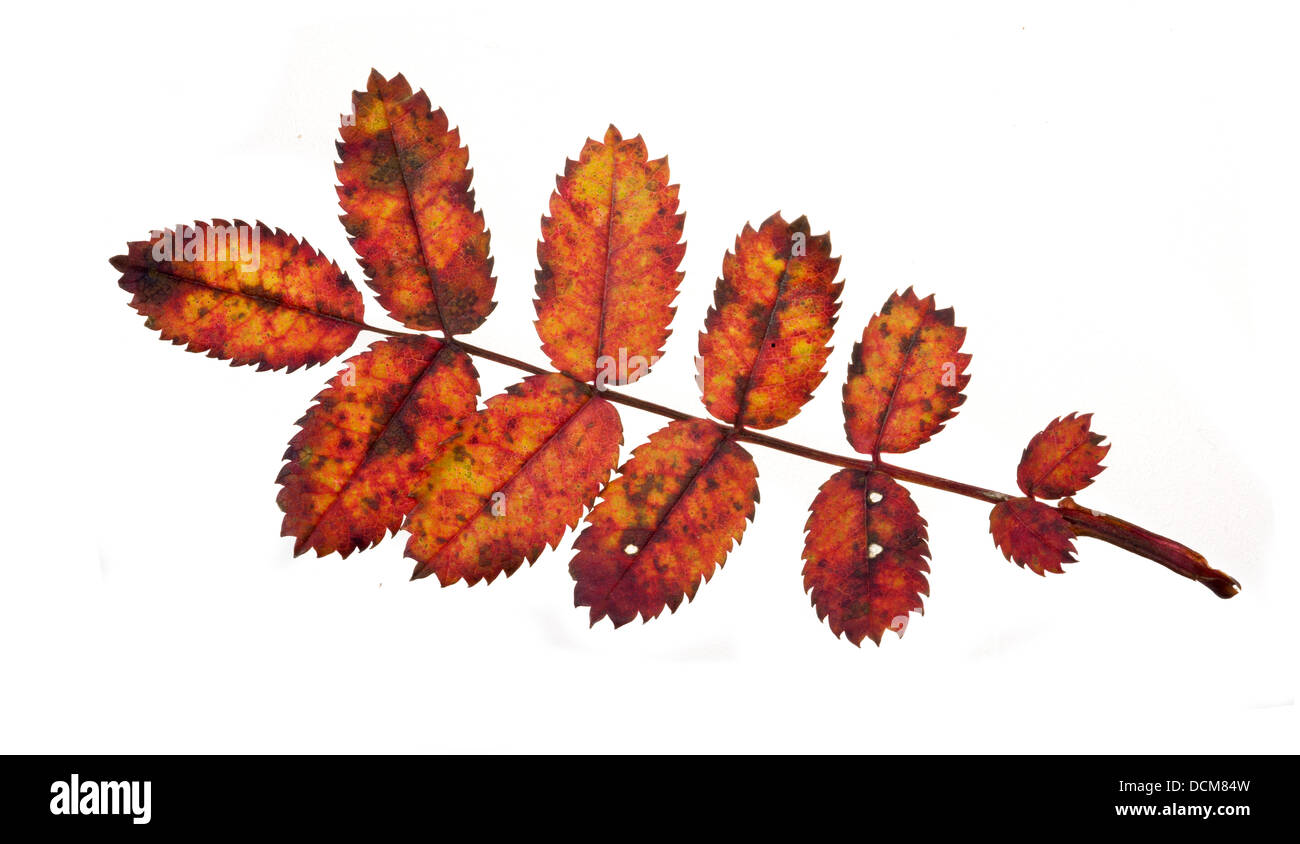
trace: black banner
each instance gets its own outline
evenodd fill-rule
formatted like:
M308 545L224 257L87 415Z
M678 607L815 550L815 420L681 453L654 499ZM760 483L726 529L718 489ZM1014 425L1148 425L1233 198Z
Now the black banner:
M232 831L279 828L296 831L425 826L449 811L462 816L461 821L499 833L503 824L601 836L639 828L668 836L698 813L723 828L788 820L804 830L828 821L859 826L868 838L888 830L900 835L922 835L939 823L1050 830L1137 829L1179 834L1194 826L1228 834L1262 822L1286 823L1285 794L1294 790L1291 757L754 757L750 758L496 757L144 757L4 757L0 765L0 803L6 819L51 830L151 834L156 830Z

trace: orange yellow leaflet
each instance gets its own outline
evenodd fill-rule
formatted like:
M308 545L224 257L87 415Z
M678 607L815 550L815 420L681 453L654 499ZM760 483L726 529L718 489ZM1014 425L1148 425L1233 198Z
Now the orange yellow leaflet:
M659 616L665 607L675 612L684 598L692 600L698 589L724 561L734 541L739 542L758 501L757 468L748 452L726 436L724 429L706 419L671 422L633 452L633 456L602 494L602 500L587 516L588 525L573 545L577 550L569 569L575 581L575 606L589 606L591 624L608 615L616 628L635 619L639 612L645 621Z
M999 503L992 510L990 516L990 531L997 546L1007 559L1040 575L1047 572L1064 573L1063 564L1075 562L1073 541L1076 535L1057 508L1028 498L1013 498Z
M1034 436L1024 451L1017 472L1017 483L1027 496L1054 499L1072 495L1092 483L1094 478L1105 468L1099 464L1111 447L1101 444L1105 437L1090 431L1091 414L1073 414L1053 421L1042 431Z
M621 422L614 407L581 384L558 374L532 376L487 401L486 408L464 422L463 430L441 447L415 490L417 502L403 528L411 534L405 553L416 561L413 579L435 574L444 586L463 580L470 585L516 571L526 559L531 564L548 544L555 547L568 527L575 526L615 467L622 438Z
M343 557L378 543L390 532L396 533L413 502L411 491L438 445L456 431L461 420L474 412L478 394L477 374L468 356L429 337L413 336L379 341L349 363L316 398L290 442L278 481L283 486L276 500L285 514L281 535L295 537L295 555L312 548L321 556L338 551Z
M671 185L667 158L649 160L645 144L639 136L626 142L612 125L601 142L588 140L576 161L569 160L550 200L549 216L543 217L536 288L536 325L545 352L556 368L584 382L594 382L604 369L603 384L626 384L643 375L662 351L682 274L676 270L684 255L685 243L680 243L685 215L678 214L678 186Z
M481 211L476 210L466 147L461 146L458 129L451 129L443 110L433 110L424 90L413 94L402 74L388 80L373 70L365 91L353 93L354 114L341 126L340 162L336 167L343 221L366 274L381 303L395 319L412 329L466 333L478 327L492 310L495 285L489 253L490 239Z
M911 612L923 614L922 596L928 596L928 550L926 524L906 490L886 474L845 469L832 476L821 488L812 506L804 552L804 585L820 618L827 620L835 636L845 635L856 646L866 637L879 645L886 629L903 636Z
M149 241L129 242L127 253L110 259L120 273L119 285L133 296L130 305L147 318L146 327L159 332L162 338L237 365L256 365L259 370L295 369L325 362L344 352L355 340L364 317L362 296L344 272L305 242L265 225L217 220L153 232Z
M972 356L958 352L965 337L965 329L954 325L953 309L936 310L933 295L919 300L910 287L902 294L894 293L864 330L861 341L855 345L843 394L847 437L854 448L863 453L903 453L919 447L938 432L966 399L962 392L970 378L964 373Z
M840 260L832 257L829 235L812 236L806 217L787 223L776 213L756 230L747 225L736 241L735 250L725 256L713 303L699 338L698 378L708 412L724 422L760 429L773 428L794 418L822 380L843 283L834 283Z

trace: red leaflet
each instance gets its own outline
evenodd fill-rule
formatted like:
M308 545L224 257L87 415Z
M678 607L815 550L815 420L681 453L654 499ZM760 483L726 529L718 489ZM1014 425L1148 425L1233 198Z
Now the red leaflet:
M667 607L674 612L685 598L692 599L699 587L724 562L733 542L739 541L758 501L757 472L752 457L717 425L705 420L675 421L651 436L606 488L601 501L587 516L588 526L574 543L578 551L569 568L575 582L575 606L589 606L591 624L608 615L616 628L631 621L640 613L645 621L656 617Z
M1089 430L1092 414L1070 415L1053 421L1042 431L1034 436L1024 451L1017 472L1017 483L1027 496L1054 499L1072 495L1092 483L1094 477L1104 469L1100 464L1110 449L1110 445L1100 446L1105 437Z
M312 548L321 556L337 551L344 556L382 541L388 531L396 533L413 502L409 492L439 444L455 431L461 419L473 413L478 393L477 374L468 356L432 338L415 336L375 342L366 352L348 361L348 367L332 380L298 424L302 427L291 439L278 480L283 486L276 500L285 514L281 535L295 537L295 555Z
M465 333L479 326L493 309L494 278L483 214L475 209L467 151L441 109L433 111L424 90L414 94L402 74L389 80L372 70L365 92L353 93L354 124L341 126L337 171L342 219L378 299L394 318L413 329Z
M902 637L910 612L924 613L921 595L929 595L927 579L929 550L925 522L906 490L884 473L845 469L832 476L819 490L806 526L804 582L820 619L827 619L835 636L845 635L856 646L866 637L879 645L885 630L893 630Z
M587 388L559 374L533 376L488 400L486 408L465 422L464 430L440 449L415 491L417 502L403 528L411 534L405 554L417 561L412 579L435 573L444 587L462 579L470 585L516 571L525 559L531 564L548 544L556 546L567 528L574 526L615 467L622 438L620 418L613 406Z
M954 325L953 309L936 310L933 295L919 300L910 287L902 294L893 294L863 332L861 341L854 347L847 383L843 392L847 435L854 448L862 453L902 453L919 447L938 432L966 399L962 392L970 379L964 372L972 357L959 352L966 330Z
M1028 498L1014 498L997 504L990 514L990 533L1006 558L1041 575L1046 572L1063 573L1062 564L1075 562L1073 541L1075 533L1056 508Z
M640 136L626 142L612 125L601 143L588 139L577 161L569 160L550 201L550 216L543 217L536 288L536 326L545 352L557 369L587 383L600 378L602 384L625 384L637 380L660 355L674 311L671 306L683 274L676 272L686 250L681 240L684 216L678 213L678 186L670 185L667 159L648 160L647 150Z
M147 318L145 326L160 333L162 338L237 365L256 365L259 371L297 368L322 363L344 352L354 341L364 320L361 294L343 272L305 242L264 225L216 220L153 233L151 240L128 243L128 254L113 257L110 262L122 274L118 284L132 295L131 306Z
M724 422L759 429L775 428L795 417L822 379L843 283L834 283L840 260L832 257L829 235L812 236L805 216L787 224L778 213L767 219L757 231L747 225L724 260L714 299L699 339L698 378L708 412Z

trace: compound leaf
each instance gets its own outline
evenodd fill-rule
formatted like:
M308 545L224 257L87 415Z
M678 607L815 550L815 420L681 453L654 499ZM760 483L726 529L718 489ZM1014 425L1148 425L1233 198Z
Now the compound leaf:
M1057 508L1029 498L1014 498L998 503L992 510L990 516L990 531L997 546L1008 560L1044 576L1046 572L1063 573L1063 564L1075 562L1073 541L1076 535Z
M365 92L353 92L354 114L341 126L340 163L336 166L343 223L381 305L398 321L415 330L444 330L447 334L466 333L478 327L492 311L495 285L489 253L490 239L481 211L476 210L467 150L441 109L434 111L424 90L414 94L401 73L389 80L372 70Z
M829 235L812 236L805 216L787 224L778 213L767 219L757 231L748 224L736 240L734 252L727 252L703 332L699 336L698 378L709 413L726 423L761 429L774 428L794 418L826 375L824 370L843 283L834 283L840 260L832 257Z
M866 637L879 645L886 629L903 636L910 612L924 613L921 595L929 596L927 577L929 552L925 522L907 491L885 473L843 469L824 483L813 503L806 528L804 584L820 619L826 619L836 637L843 634L856 646Z
M146 326L173 343L237 365L256 365L259 371L297 368L326 362L350 348L361 327L364 315L361 294L345 273L306 242L266 225L217 220L152 232L150 240L128 243L128 252L109 261L122 274L118 284L132 295L131 306L146 318Z
M588 139L577 161L569 160L549 203L550 216L543 217L536 285L536 326L545 351L555 368L587 383L600 378L602 384L627 384L641 377L658 357L668 336L681 273L676 270L686 251L681 239L685 215L678 214L678 186L670 185L667 158L650 161L641 136L625 142L616 128L610 125L602 143Z
M847 435L853 447L863 453L903 453L917 448L938 432L966 399L962 392L970 378L964 373L972 357L959 352L967 329L955 326L952 308L936 310L933 295L919 300L910 287L902 294L894 293L864 330L861 341L854 347L844 394L844 407Z
M726 431L711 421L697 419L670 423L637 449L604 491L601 502L587 515L588 525L574 544L578 552L569 566L575 582L575 606L589 606L591 625L607 615L616 627L629 623L640 613L645 621L657 617L666 607L675 612L684 597L692 600L698 589L724 561L733 543L739 541L758 501L757 468L748 452L729 438Z
M1092 483L1096 475L1106 467L1100 465L1111 445L1101 445L1104 436L1090 431L1091 414L1073 414L1052 421L1043 431L1034 436L1023 452L1017 472L1017 483L1026 496L1054 499L1070 496Z
M312 548L321 556L337 551L344 556L382 541L388 531L396 533L413 502L409 493L438 445L457 430L459 423L475 411L478 391L477 373L467 355L430 337L413 336L379 341L349 363L316 398L290 442L278 481L283 487L276 500L285 514L281 535L295 537L295 556Z
M435 573L444 587L463 579L470 585L514 573L526 559L531 564L549 543L554 548L567 528L575 526L615 467L622 438L621 422L615 407L584 386L560 374L534 375L487 401L486 408L467 420L459 433L443 445L414 491L417 501L403 528L411 534L405 554L416 561L413 580Z

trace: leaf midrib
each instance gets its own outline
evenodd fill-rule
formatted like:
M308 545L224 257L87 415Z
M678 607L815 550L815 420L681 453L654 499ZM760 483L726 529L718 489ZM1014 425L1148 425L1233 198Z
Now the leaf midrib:
M653 541L682 500L687 496L702 473L714 460L722 446L730 441L730 437L725 435L720 437L707 456L692 473L683 486L681 491L668 506L645 539L614 582L605 593L603 603L607 606L610 598L623 579L632 569L641 556L651 545Z
M593 379L598 375L599 363L603 350L609 294L613 247L616 191L618 159L617 142L610 145L611 167L608 206L608 212L600 309L596 341L592 363L592 375Z
M441 307L438 285L439 281L438 276L431 265L426 252L420 222L416 212L414 198L403 161L402 150L399 146L397 133L393 130L394 125L389 116L388 104L384 97L382 90L376 90L376 97L384 116L385 126L392 141L398 172L407 201L406 205L416 234L416 241L421 264L427 275L435 312L441 331L449 340L453 335L453 331L446 322Z
M745 424L744 417L748 409L748 400L754 377L767 345L768 340L777 322L777 307L786 291L789 279L790 263L794 260L792 244L785 257L781 274L777 281L775 294L770 305L767 322L756 352L746 375L739 399L734 424L743 428Z
M124 263L124 268L161 276L176 281L207 289L221 294L237 296L256 301L264 302L277 307L292 310L309 315L350 325L362 329L370 328L363 321L325 311L318 310L279 299L242 290L233 290L215 285L203 279L161 270L156 264L140 264Z
M928 311L920 320L908 343L901 362L885 408L879 419L875 440L872 445L872 453L873 459L878 459L881 443L885 436L886 428L892 415L896 398L905 379L906 373L915 350L919 343L921 333L929 316Z
M440 343L440 347L420 371L418 375L409 381L409 388L396 409L385 420L381 429L370 442L364 454L351 469L347 478L332 499L313 524L311 530L302 542L302 547L299 553L313 546L312 541L325 518L342 498L345 492L354 482L361 469L367 465L375 448L384 437L396 419L400 417L416 391L417 387L434 368L442 355L451 348L447 343Z
M1086 432L1084 438L1070 448L1056 461L1047 469L1029 482L1029 489L1024 491L1029 495L1039 495L1035 491L1044 480L1049 477L1076 452L1089 443ZM1091 481L1090 475L1086 480Z
M556 427L520 465L518 469L514 471L501 484L498 490L503 490L523 474L536 458L549 447L581 416L600 398L590 394L569 417ZM466 520L429 558L427 562L419 561L418 571L427 572L434 569L434 562L440 558L445 550L462 534L482 518L484 512L480 509Z

